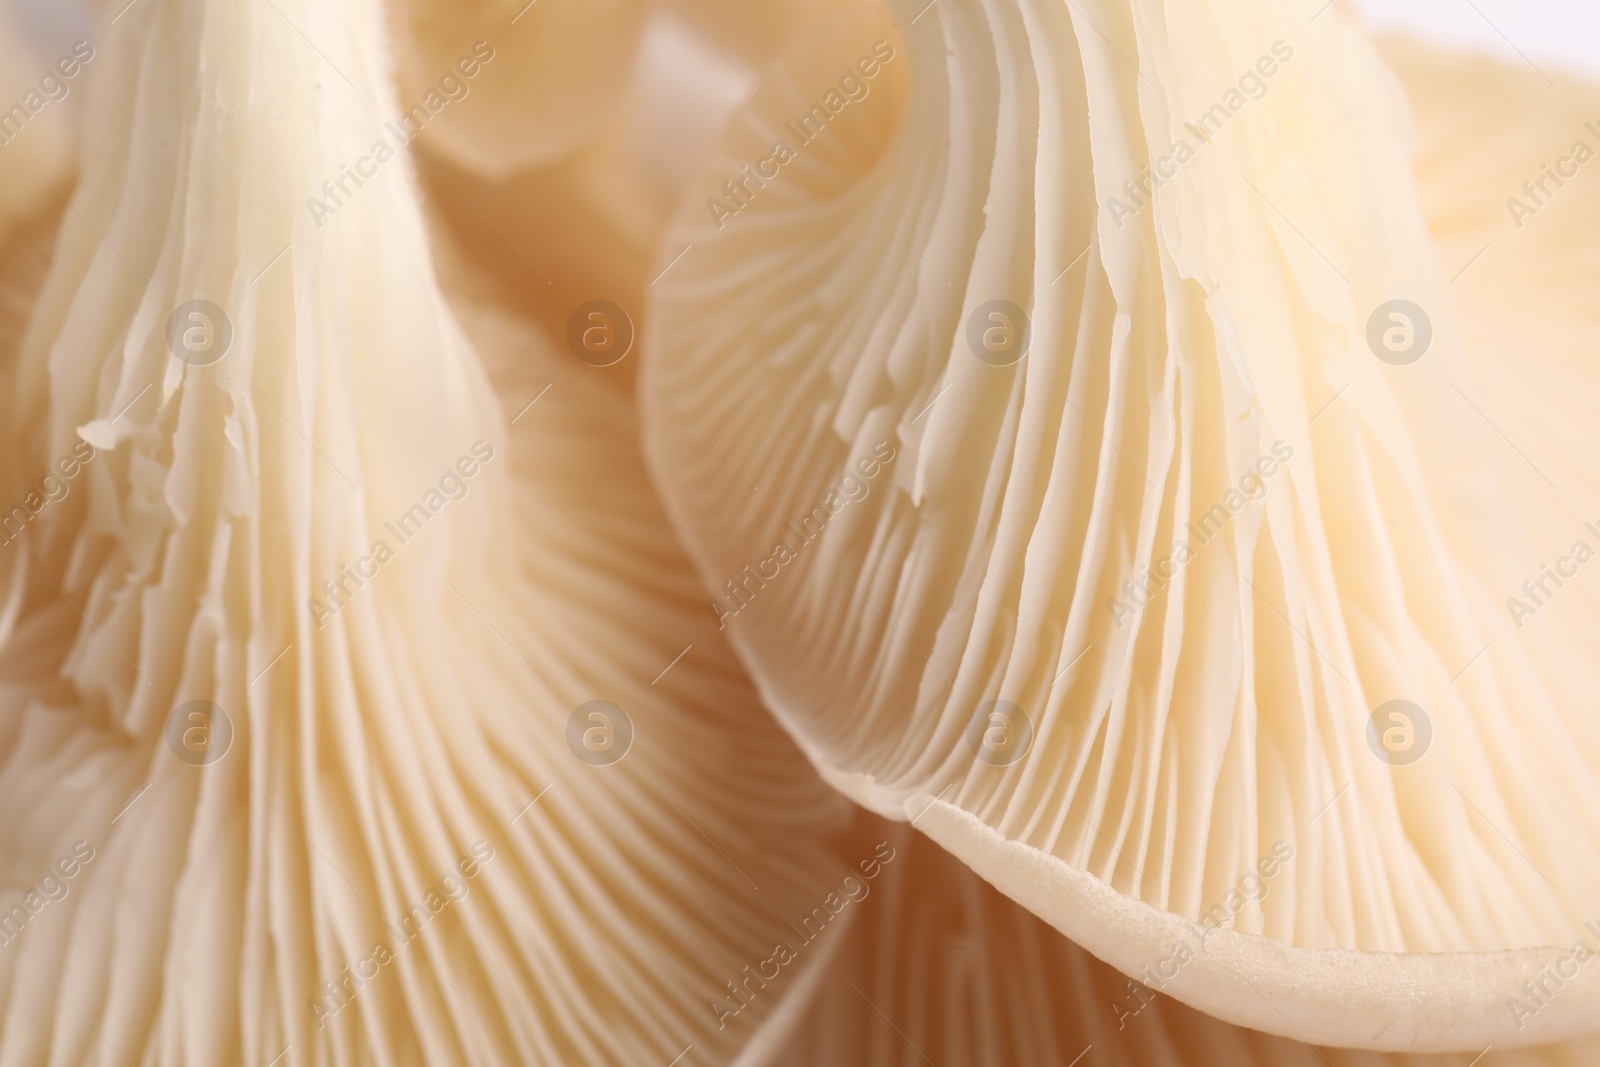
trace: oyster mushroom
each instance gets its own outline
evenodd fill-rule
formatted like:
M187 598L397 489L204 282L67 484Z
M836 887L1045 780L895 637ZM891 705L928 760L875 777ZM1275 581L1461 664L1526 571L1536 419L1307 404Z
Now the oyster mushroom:
M698 602L696 580L666 528L636 452L632 393L505 312L447 302L436 274L408 159L397 153L358 183L342 177L373 149L390 107L382 10L373 4L140 2L109 31L87 95L80 186L60 217L51 263L19 347L5 328L7 452L21 528L4 548L8 621L0 651L0 880L6 887L0 955L0 1063L666 1063L692 1043L703 1063L733 1054L704 1011L705 996L765 945L767 930L824 890L842 805L765 714ZM32 247L10 243L4 277L19 276ZM482 280L458 272L456 286L482 294Z
M70 187L72 118L77 104L71 93L84 66L80 56L94 57L88 41L78 41L76 50L62 38L51 42L63 47L58 54L28 36L13 8L0 9L0 240L35 212L41 199L59 200L46 183Z
M1471 345L1416 195L1402 88L1337 9L1318 19L1270 5L980 3L894 4L899 36L872 12L836 18L776 60L662 243L661 263L688 249L653 288L644 380L647 457L724 625L771 706L828 780L872 811L916 824L985 878L1100 958L1131 974L1197 921L1222 927L1167 992L1223 1020L1322 1045L1417 1051L1482 1050L1566 1039L1595 1029L1600 906L1600 741L1586 705L1596 674L1592 624L1531 636L1506 600L1583 533L1593 471L1567 463L1554 489L1528 454L1549 452L1537 429L1502 435L1460 370ZM1560 356L1522 351L1550 425L1579 426L1589 391ZM1560 586L1562 611L1593 620L1600 585ZM1271 861L1278 885L1259 901L1247 890Z
M650 5L636 0L478 0L449 4L428 0L398 0L393 11L400 119L436 150L463 166L498 180L527 167L553 163L585 144L605 128L607 116L621 96Z
M1325 1049L1223 1023L1162 995L1162 973L1181 953L1172 944L1134 979L1097 960L991 886L956 859L907 829L869 818L840 856L858 858L839 879L860 898L843 944L815 980L817 990L801 1023L771 1063L778 1067L830 1063L904 1067L1007 1063L1136 1067L1322 1067L1578 1067L1591 1061L1597 1050L1593 1041L1536 1049L1421 1055ZM891 863L875 863L882 842L890 846ZM1181 942L1203 952L1203 932Z

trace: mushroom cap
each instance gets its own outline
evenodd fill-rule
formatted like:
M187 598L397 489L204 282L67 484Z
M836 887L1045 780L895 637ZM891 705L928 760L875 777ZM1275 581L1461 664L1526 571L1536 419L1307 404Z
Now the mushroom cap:
M50 33L28 34L16 5L0 8L0 99L6 102L0 106L0 241L6 238L14 226L24 224L46 198L59 202L59 197L47 182L66 190L71 180L73 122L77 103L72 94L73 81L62 79L55 65L59 60L76 73L82 68L73 55L59 56L37 37L48 37L50 45L67 45L63 27L49 26Z
M592 140L606 128L607 118L625 90L638 41L652 5L637 0L469 0L442 4L436 0L399 0L393 12L398 97L400 119L424 144L463 167L498 180L519 170L552 163Z
M379 7L273 0L224 5L148 0L128 10L90 73L82 184L44 243L54 254L20 342L11 328L12 288L35 246L7 243L1 265L7 457L24 476L25 529L0 550L7 581L0 644L0 881L23 914L0 913L0 1063L109 1063L666 1063L692 1042L700 1063L731 1059L740 1039L718 1029L705 1004L832 875L827 844L845 809L761 707L702 604L697 580L668 529L639 460L632 392L522 319L485 303L483 279L459 266L440 283L406 156L371 158L389 75ZM365 180L333 198L319 186L366 157Z
M650 466L732 639L772 707L826 778L868 809L916 824L984 877L1101 959L1132 975L1195 922L1217 927L1210 953L1165 991L1227 1021L1325 1045L1464 1052L1560 1040L1595 1030L1600 970L1563 971L1560 995L1533 1005L1523 985L1600 943L1600 752L1585 696L1595 688L1599 586L1562 580L1562 630L1534 637L1507 600L1586 533L1593 467L1547 483L1540 426L1501 435L1486 395L1458 370L1538 364L1518 393L1565 427L1591 408L1593 388L1568 356L1500 347L1476 357L1416 191L1404 90L1338 9L1310 22L1265 3L1072 5L894 4L899 36L880 13L839 16L776 59L662 243L640 392ZM1573 299L1522 287L1492 306ZM1459 110L1415 120L1460 124Z
M1421 1055L1320 1048L1222 1022L1163 995L1165 980L1207 952L1208 940L1192 933L1179 936L1132 979L1072 943L920 835L868 815L853 831L854 841L842 846L838 890L847 899L836 924L795 952L830 952L830 960L811 978L817 988L788 1044L770 1058L753 1042L740 1067L796 1067L817 1063L903 1067L1010 1063L1126 1067L1488 1067L1580 1067L1598 1052L1594 1040L1532 1049Z

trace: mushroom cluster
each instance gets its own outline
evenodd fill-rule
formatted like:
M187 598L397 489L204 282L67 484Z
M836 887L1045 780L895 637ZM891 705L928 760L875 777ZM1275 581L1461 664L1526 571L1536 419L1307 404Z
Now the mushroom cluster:
M1600 739L1588 702L1600 678L1600 492L1592 459L1600 208L1600 85L1368 32L1350 12L1248 0L773 0L466 0L116 0L63 45L1 14L0 156L0 1064L462 1064L1578 1067L1600 1058Z

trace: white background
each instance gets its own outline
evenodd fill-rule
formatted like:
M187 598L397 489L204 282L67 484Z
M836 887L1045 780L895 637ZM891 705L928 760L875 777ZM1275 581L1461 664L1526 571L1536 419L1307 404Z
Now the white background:
M1352 3L1372 26L1408 30L1442 44L1519 59L1518 52L1542 69L1566 70L1600 79L1600 0L1335 0L1340 3Z

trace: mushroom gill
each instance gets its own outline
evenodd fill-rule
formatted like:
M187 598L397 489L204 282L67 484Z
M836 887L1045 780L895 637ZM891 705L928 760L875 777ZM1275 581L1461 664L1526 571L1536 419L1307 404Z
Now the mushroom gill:
M706 1060L731 1057L735 1038L714 1029L704 1002L832 877L826 844L845 807L766 715L699 602L697 580L667 528L639 460L631 393L524 322L471 301L481 282L458 272L459 309L441 292L408 157L374 152L393 105L382 9L368 2L140 0L107 36L86 105L81 182L73 197L5 244L0 327L6 385L4 613L0 657L0 883L7 887L0 964L0 1064L666 1063L691 1043Z
M1594 390L1561 345L1518 345L1509 310L1552 305L1566 345L1585 334L1577 276L1556 292L1511 282L1471 314L1449 283L1465 257L1434 243L1413 177L1408 106L1400 84L1338 8L1319 16L1266 4L942 0L839 15L789 48L764 74L662 243L640 386L648 461L725 627L767 701L828 780L869 809L916 825L1000 889L1103 960L1131 975L1196 923L1220 929L1166 992L1223 1020L1306 1041L1367 1049L1472 1051L1560 1040L1594 1031L1600 969L1571 965L1600 915L1600 739L1583 696L1595 689L1597 584L1546 579L1539 566L1587 537L1594 465L1540 458L1581 432ZM1481 369L1518 384L1516 432L1486 414L1495 393L1462 375ZM1464 122L1449 88L1419 102L1422 129ZM1591 261L1593 226L1546 235L1575 267ZM1540 634L1507 599L1558 603ZM1477 140L1519 121L1509 106Z
M839 879L860 898L845 940L816 982L817 992L780 1056L759 1062L777 1067L819 1064L870 1064L874 1067L974 1067L985 1064L1133 1067L1581 1067L1600 1051L1594 1041L1530 1049L1419 1055L1326 1049L1224 1023L1164 996L1165 977L1190 951L1200 954L1213 934L1197 930L1172 943L1132 978L1099 961L978 877L953 857L902 827L868 817L853 832L859 840L841 854L858 857Z

